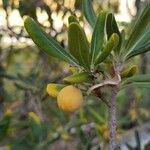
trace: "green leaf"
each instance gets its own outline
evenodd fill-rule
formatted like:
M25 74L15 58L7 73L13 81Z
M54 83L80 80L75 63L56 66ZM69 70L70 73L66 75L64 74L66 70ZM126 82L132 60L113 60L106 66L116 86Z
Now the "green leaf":
M149 20L150 16L150 0L148 0L148 3L144 10L143 10L141 14L137 20L135 24L127 41L124 48L126 51L127 52L126 59L128 59L136 55L146 52L150 50L150 18Z
M121 78L125 78L130 77L136 74L138 69L137 65L133 65L127 68L123 71L122 71L120 75L121 75Z
M126 57L126 59L128 59L139 54L144 53L148 51L150 51L150 29L147 28L147 32L146 30L136 44L132 47L131 51Z
M147 82L148 83L149 82L150 84L150 74L146 74L142 75L136 75L126 79L123 83L123 84L127 83L136 82Z
M105 123L105 119L98 114L95 110L89 107L88 106L88 110L89 112L97 123L101 123L99 124Z
M126 79L126 80L122 82L122 88L129 86L134 86L142 88L150 88L150 74L145 74L143 75L136 75Z
M92 3L92 1L90 0L83 0L83 5L82 3L83 7L83 12L85 17L91 26L93 28L94 28L96 21L96 15L93 8Z
M63 81L67 83L77 83L88 82L89 78L89 73L85 72L78 72L80 73L76 73L70 76L64 78Z
M45 52L49 55L55 57L72 64L77 65L78 65L77 61L64 49L60 46L58 42L53 39L52 37L47 35L39 26L32 18L28 17L27 17L24 22L24 25L28 33L36 45Z
M23 141L24 142L20 143L18 142L17 144L17 142L10 145L10 148L7 149L14 150L37 150L37 145L35 144L30 145L32 144L28 144ZM19 138L19 137L18 136L18 138ZM26 136L26 138L27 138L27 137Z
M31 17L36 20L37 20L36 11L35 2L34 1L30 1L30 2L27 0L20 0L18 1L19 3L18 9L21 16L21 17L29 15Z
M7 132L9 128L12 118L12 113L8 111L9 112L6 112L4 116L0 122L0 141L3 140L3 137L4 139L7 134Z
M68 45L70 53L77 59L81 66L82 65L85 69L89 70L89 45L84 31L80 26L78 23L72 23L69 25L68 36Z
M118 46L119 40L119 36L115 33L113 33L109 40L106 44L106 45L104 49L97 58L96 60L96 64L98 64L104 61L111 52L113 50Z
M79 22L76 18L75 16L69 16L68 20L69 24L70 24L74 22L79 23Z
M29 112L28 116L29 124L29 125L32 130L32 134L35 139L35 140L39 141L40 137L42 136L42 132L41 123L39 116L37 115L33 112Z
M120 48L122 39L121 34L118 27L117 23L113 14L111 13L110 12L107 16L106 27L107 38L109 39L113 33L117 33L119 37L119 41L118 48L115 50L119 50Z
M9 4L9 0L2 0L3 6L3 7L6 11L6 7L7 8Z
M106 14L105 12L101 12L98 16L97 18L96 25L95 25L92 37L91 44L90 57L91 55L91 65L94 65L95 62L97 57L101 52L103 47L104 39L104 30L105 26Z
M74 6L76 10L81 10L82 8L82 0L75 0Z
M118 28L117 23L113 14L111 13L110 12L107 16L106 26L107 38L109 39L113 33L117 33L120 37L120 32Z
M121 30L121 34L120 32L121 38L121 46L125 44L126 40L125 39L125 29Z
M133 86L134 87L141 88L145 88L150 89L150 83L148 82L133 82L122 86L122 89Z

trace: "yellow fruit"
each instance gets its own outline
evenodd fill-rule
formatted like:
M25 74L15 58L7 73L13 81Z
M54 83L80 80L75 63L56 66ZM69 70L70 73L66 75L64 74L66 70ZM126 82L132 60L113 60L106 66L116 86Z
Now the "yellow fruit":
M83 102L83 96L81 90L71 85L64 87L59 93L57 99L57 101L59 108L63 110L63 111L72 112L78 109L79 109Z
M61 89L65 87L65 85L60 84L56 84L52 83L50 84L48 84L46 90L49 95L55 98L57 97L59 92L60 92Z

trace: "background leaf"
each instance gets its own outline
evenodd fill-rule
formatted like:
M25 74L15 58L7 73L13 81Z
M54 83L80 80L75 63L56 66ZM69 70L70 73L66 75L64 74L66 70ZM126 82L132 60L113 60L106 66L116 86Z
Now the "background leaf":
M7 135L7 132L9 128L11 122L12 116L11 112L7 112L9 113L6 113L2 119L1 121L0 119L0 141L4 139L3 138Z
M5 9L6 9L9 3L9 0L2 0L4 10Z
M94 28L96 21L96 15L93 8L92 3L92 1L90 0L83 0L83 12L85 17L91 26L93 28Z

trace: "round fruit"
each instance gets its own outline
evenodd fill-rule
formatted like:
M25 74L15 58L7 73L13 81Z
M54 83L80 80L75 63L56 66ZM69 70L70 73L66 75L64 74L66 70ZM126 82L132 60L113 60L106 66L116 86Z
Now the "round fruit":
M63 110L64 111L72 112L78 109L79 109L83 102L83 96L81 90L71 85L64 87L59 93L57 99L57 101L59 108Z

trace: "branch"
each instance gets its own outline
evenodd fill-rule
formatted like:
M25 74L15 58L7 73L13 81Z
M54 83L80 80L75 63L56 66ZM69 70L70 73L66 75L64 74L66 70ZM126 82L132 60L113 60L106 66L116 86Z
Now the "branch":
M101 83L95 85L90 88L87 92L89 94L94 90L98 88L102 87L106 85L110 85L113 86L117 85L121 82L121 78L119 74L117 74L114 78L110 80L108 79L105 80Z
M114 88L112 92L112 98L110 102L109 113L109 131L110 133L109 138L110 136L109 141L109 150L115 150L116 144L116 139L117 131L116 133L117 125L117 121L116 117L117 109L116 98L117 100L117 94L118 90Z

